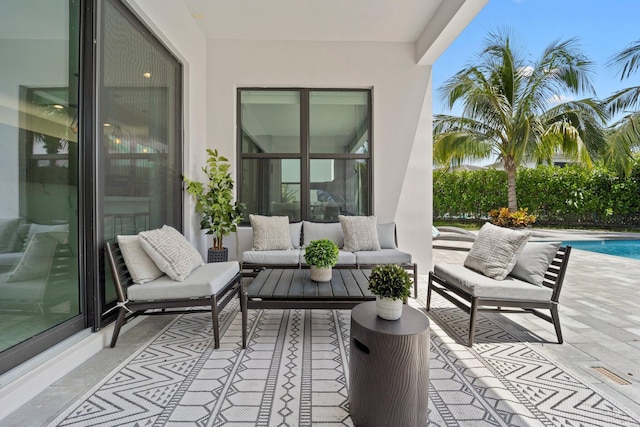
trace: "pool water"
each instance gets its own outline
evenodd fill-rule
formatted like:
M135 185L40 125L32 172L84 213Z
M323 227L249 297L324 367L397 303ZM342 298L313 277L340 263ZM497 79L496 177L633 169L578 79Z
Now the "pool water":
M573 241L563 241L561 245L569 245L574 248L584 250L601 253L640 260L640 240L575 240Z

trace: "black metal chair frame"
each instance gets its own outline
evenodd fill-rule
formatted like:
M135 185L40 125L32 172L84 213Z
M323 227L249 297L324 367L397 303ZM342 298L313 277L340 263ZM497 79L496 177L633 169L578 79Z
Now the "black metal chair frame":
M535 301L523 299L516 299L486 298L475 296L454 283L449 282L430 272L429 277L426 310L430 311L431 297L432 290L436 292L470 315L468 346L472 346L474 336L477 311L490 311L507 312L519 309L533 314L553 324L557 335L558 343L562 344L563 340L558 309L559 299L571 250L571 246L560 247L544 276L543 285L554 290L549 301ZM537 310L546 309L550 310L550 316ZM502 308L507 307L511 309L506 311Z
M131 319L140 315L183 314L210 312L212 317L215 349L220 348L219 313L236 295L240 296L241 284L241 276L240 271L216 294L199 298L183 299L171 299L144 301L132 301L127 299L126 289L134 283L128 270L119 247L117 243L111 243L107 242L105 246L110 265L117 296L117 304L115 308L119 309L110 347L115 347L121 327ZM210 306L210 309L173 310L177 308L201 307ZM160 311L148 311L150 310L162 310Z

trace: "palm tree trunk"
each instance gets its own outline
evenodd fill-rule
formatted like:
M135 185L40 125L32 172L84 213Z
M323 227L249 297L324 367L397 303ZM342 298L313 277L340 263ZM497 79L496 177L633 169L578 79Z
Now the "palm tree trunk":
M512 167L508 168L505 168L507 172L508 186L508 206L510 212L515 212L518 210L516 192L516 169Z

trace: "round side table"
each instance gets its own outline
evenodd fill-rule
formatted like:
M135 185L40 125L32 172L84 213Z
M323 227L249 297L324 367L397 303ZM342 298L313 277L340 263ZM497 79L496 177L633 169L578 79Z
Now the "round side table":
M394 322L379 318L376 313L376 303L373 301L360 304L353 308L351 314L350 368L349 379L349 399L351 419L356 427L383 426L427 426L427 420L429 373L429 319L421 312L404 304L402 317Z

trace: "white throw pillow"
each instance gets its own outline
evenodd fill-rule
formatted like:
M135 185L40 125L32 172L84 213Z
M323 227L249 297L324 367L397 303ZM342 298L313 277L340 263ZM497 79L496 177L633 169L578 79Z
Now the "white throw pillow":
M202 257L198 251L191 245L183 235L172 227L165 225L160 229L141 232L138 235L142 246L144 250L154 262L160 270L167 274L172 279L178 281L182 281L186 279L193 269L204 264Z
M528 242L517 258L516 264L510 273L511 276L536 285L542 285L545 273L553 260L560 246L561 242Z
M165 274L159 269L155 263L143 248L138 235L118 235L117 240L124 259L125 263L134 283L142 284L157 279Z
M477 238L474 242L464 262L464 266L477 271L488 277L498 280L502 280L510 273L514 266L518 255L523 248L531 234L530 230L517 230L496 226L490 223L486 223L479 232Z
M249 216L253 233L253 246L252 250L256 251L275 250L285 250L292 249L292 242L289 224L289 218L286 216L263 216L250 214Z
M46 277L49 272L55 254L56 244L65 242L68 236L68 232L41 232L32 235L20 260L13 270L7 274L7 282L13 282L29 280Z
M377 224L377 220L375 216L347 216L339 215L339 219L342 227L344 238L344 249L351 252L362 251L375 251L380 250L380 244L378 239Z

